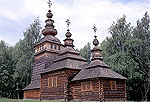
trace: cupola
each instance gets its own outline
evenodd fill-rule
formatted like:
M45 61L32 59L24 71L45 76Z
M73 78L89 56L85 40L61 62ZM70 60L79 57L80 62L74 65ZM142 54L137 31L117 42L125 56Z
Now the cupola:
M70 22L67 18L66 24L67 22L68 29L66 35L65 33L66 39L64 39L64 47L72 47L73 48L74 47L73 42L75 40L71 39L72 34L70 33L69 24L70 26Z
M94 29L95 36L93 37L95 37L93 41L94 48L91 50L92 54L92 60L97 59L103 60L102 59L101 53L102 51L98 45L99 45L99 42L96 35L96 31L97 29L95 25L94 25L93 29Z

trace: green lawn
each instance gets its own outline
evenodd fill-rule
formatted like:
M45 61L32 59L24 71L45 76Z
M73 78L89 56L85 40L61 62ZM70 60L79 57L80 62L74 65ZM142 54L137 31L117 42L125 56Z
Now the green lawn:
M23 100L11 99L0 99L0 102L63 102L61 101L44 101L32 100Z
M50 101L45 101L31 100L24 100L10 99L6 99L0 98L0 102L66 102L64 101L56 101L58 100ZM150 102L150 101L125 101L128 102ZM69 101L72 102L80 102L78 101ZM86 101L89 102L93 102L91 101ZM114 102L116 101L111 101ZM84 102L86 102L85 100Z

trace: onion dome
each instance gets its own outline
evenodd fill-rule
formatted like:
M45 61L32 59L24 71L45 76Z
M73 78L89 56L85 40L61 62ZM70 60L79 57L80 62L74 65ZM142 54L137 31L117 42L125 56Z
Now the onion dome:
M71 35L69 28L70 22L67 18L66 24L67 22L68 29L66 34L64 35L67 37L64 41L64 47L74 47L73 42L75 40L71 39L72 33Z
M45 21L46 25L44 30L42 32L44 36L48 35L52 35L53 36L57 35L57 30L53 28L56 26L53 25L54 21L53 19L52 21L53 13L52 15L51 10L48 10L48 11L47 15L46 15L48 19Z
M93 42L93 45L97 46L99 43L98 39L97 41L97 36L94 36L95 38Z
M99 42L97 38L96 37L98 36L94 36L95 38L93 41L94 48L93 48L91 52L92 52L92 59L97 58L101 58L101 53L102 51L98 45L99 45Z
M75 40L71 39L71 37L72 35L68 29L67 32L65 35L67 37L64 41L64 47L74 47L73 42Z
M68 29L66 34L64 35L67 37L71 37L73 35L69 32L71 31Z
M97 29L95 25L94 25L93 29L94 29L95 34L94 38L95 37L93 41L94 48L91 50L92 54L92 60L97 59L103 60L102 59L101 53L102 51L98 45L99 45L99 42L96 35L96 31Z

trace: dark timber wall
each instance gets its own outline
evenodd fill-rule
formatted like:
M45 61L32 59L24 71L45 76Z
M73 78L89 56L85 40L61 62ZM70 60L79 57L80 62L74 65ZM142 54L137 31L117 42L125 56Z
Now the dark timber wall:
M110 80L104 80L103 82L104 86L103 84L104 88L104 99L107 101L125 101L126 99L126 89L125 82L122 80L115 80L116 82L116 90L111 90L110 84Z
M40 88L41 94L41 100L68 100L70 99L71 101L72 97L71 91L72 91L69 85L69 81L70 83L69 79L79 71L77 70L71 70L64 69L57 71L48 73L42 74L41 79L41 90ZM57 77L57 87L48 87L48 78L50 78L51 77Z
M125 82L121 80L114 80L98 79L91 79L93 80L88 80L86 81L87 80L80 82L82 81L77 81L73 83L71 89L72 87L72 96L74 101L125 101L126 99L126 95ZM82 88L81 83L84 82L88 82L90 81L92 84L92 90L87 91L83 91ZM114 90L111 89L111 82L109 81L116 81L116 89Z
M99 101L99 81L89 81L92 82L92 90L88 91L82 91L81 86L81 82L79 81L75 81L77 82L74 82L72 86L73 92L73 100L76 101ZM88 82L89 80L88 81L84 81L84 82Z

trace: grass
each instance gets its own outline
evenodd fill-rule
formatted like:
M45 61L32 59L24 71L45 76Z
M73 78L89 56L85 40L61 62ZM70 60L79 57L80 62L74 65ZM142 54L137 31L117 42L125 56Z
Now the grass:
M44 101L32 100L22 100L18 99L20 100L16 99L6 99L0 98L0 102L62 102L60 101L54 101L56 100L52 101Z
M32 100L22 100L18 99L20 100L16 99L6 99L0 98L0 102L66 102L64 101L56 100L50 101L46 101ZM128 102L150 102L150 101L125 101ZM78 101L69 101L72 102L80 102ZM93 101L89 101L87 102L91 102ZM114 102L116 101L111 101ZM85 101L84 100L84 102L85 102Z

